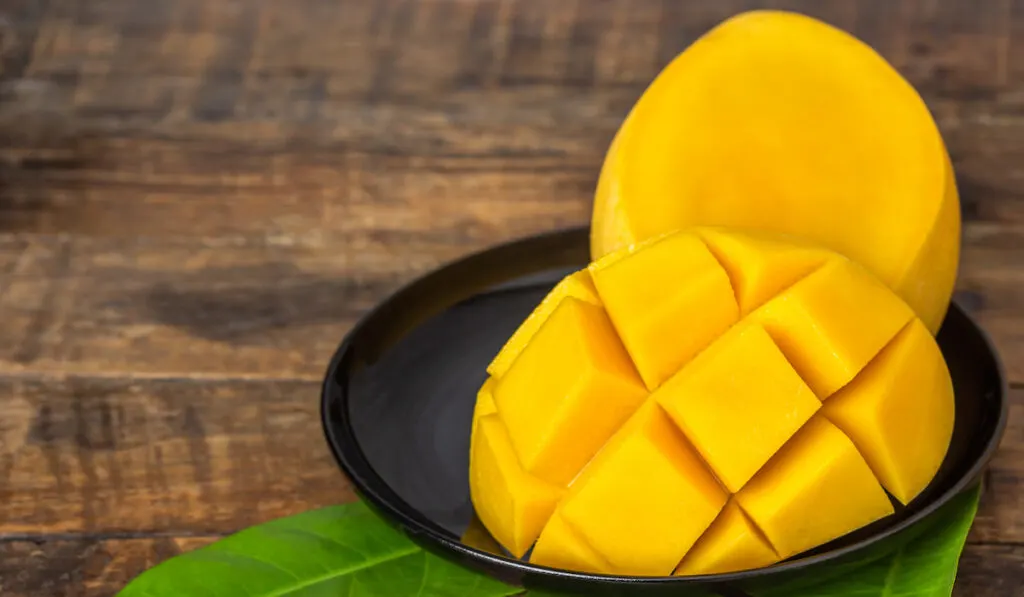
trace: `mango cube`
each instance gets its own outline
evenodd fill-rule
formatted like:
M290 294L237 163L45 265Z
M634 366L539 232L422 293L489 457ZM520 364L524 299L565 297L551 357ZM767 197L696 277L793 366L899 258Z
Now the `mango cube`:
M614 570L601 554L595 551L579 533L565 521L557 509L552 515L538 539L531 555L531 562L553 568L559 568L587 572L608 574Z
M726 502L727 496L665 413L653 402L648 402L609 442L575 483L559 508L565 521L618 571L638 575L656 575L672 569L715 518Z
M840 258L832 261L789 288L754 312L751 317L763 325L793 365L820 399L824 399L849 382L914 315L908 306L864 269L850 261Z
M927 329L919 320L914 320L903 329L862 372L857 378L826 400L823 414L851 438L885 488L903 504L907 504L927 486L938 470L951 439L955 408L949 373L942 355Z
M517 329L488 366L487 373L494 377L500 377L504 375L518 355L564 298L571 297L595 305L601 305L588 270L581 270L562 279L545 297Z
M518 557L522 557L532 544L547 521L565 490L535 478L523 471L513 451L505 426L496 414L481 417L471 448L471 496L477 507L478 516L486 527L502 545Z
M506 369L497 368L479 390L472 434L471 495L481 521L507 550L520 557L532 547L531 561L541 565L598 573L636 575L707 574L767 566L830 541L894 512L886 490L905 503L917 496L935 474L948 448L953 422L953 389L939 349L926 327L896 295L857 264L840 255L779 236L697 228L661 236L608 255L556 288L502 351L514 351ZM572 295L590 280L595 292L583 299Z
M767 540L734 500L730 500L715 521L683 559L675 571L675 575L692 575L715 574L764 567L779 561L779 557Z
M701 240L693 235L670 235L621 258L604 260L591 265L591 274L601 300L647 387L653 390L738 320L738 307L727 275Z
M786 446L736 496L738 503L767 537L778 554L785 558L819 545L893 513L892 504L852 442L837 428L822 417L815 417L802 428Z
M741 316L745 316L785 289L825 263L830 254L818 248L781 240L770 235L735 235L722 230L710 229L697 232L728 274L739 306Z
M497 409L508 430L517 455L525 470L551 483L564 487L644 400L646 391L603 309L572 297L566 297L561 301L503 376L496 381L493 392Z
M737 492L822 405L795 371L762 327L756 324L735 326L656 391L653 396L668 413L730 492Z

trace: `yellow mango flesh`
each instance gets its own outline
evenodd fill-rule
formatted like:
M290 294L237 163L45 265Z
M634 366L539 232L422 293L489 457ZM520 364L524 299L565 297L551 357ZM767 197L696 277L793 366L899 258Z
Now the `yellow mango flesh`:
M737 492L822 405L761 326L753 324L733 327L654 393L653 397L668 413L730 492Z
M848 435L863 455L885 489L902 503L907 504L922 491L937 472L952 435L955 408L949 372L941 353L920 321L915 320L906 326L865 368L857 378L826 401L823 414Z
M485 381L478 392L473 414L471 428L471 442L476 433L479 419L485 416L496 412L497 408L494 402L493 393L494 379L489 377Z
M942 322L953 289L959 257L960 222L958 193L946 149L929 111L915 90L876 52L848 34L809 17L779 11L757 11L734 16L700 38L665 67L639 99L615 136L601 171L593 210L591 248L593 260L651 236L692 226L716 226L790 234L841 253L863 265L906 302L934 334Z
M648 402L601 451L577 481L558 508L562 516L594 550L603 555L616 572L635 575L658 575L672 569L715 518L728 497L676 427L656 403ZM534 554L532 561L543 564Z
M829 254L821 249L800 244L790 239L783 240L762 236L737 236L724 231L711 229L698 231L700 237L728 274L739 306L741 316L745 316L786 288L801 279L820 266L828 259Z
M751 314L750 318L762 324L789 360L819 398L824 399L849 382L914 315L906 305L861 267L848 260L835 260L826 264ZM854 313L861 313L861 317L849 317Z
M605 559L589 545L583 537L566 522L559 512L555 510L534 547L531 557L533 563L544 566L586 572L607 574L612 572L613 568Z
M546 483L524 472L515 455L505 427L496 414L481 417L471 448L471 497L481 521L499 543L518 557L522 557L537 537L564 492L561 488Z
M556 307L503 377L496 379L493 390L496 407L507 428L517 455L525 470L548 482L561 486L568 484L601 446L644 400L646 392L603 309L567 295Z
M540 304L517 329L489 365L487 371L491 376L499 377L505 374L517 356L558 305L564 297L570 296L591 304L601 305L588 271L584 270L570 275L561 280L545 297Z
M483 523L512 554L521 555L535 541L531 562L556 568L629 575L699 574L767 565L825 543L893 512L883 486L901 499L920 493L944 458L952 424L952 387L933 337L909 307L865 269L836 253L779 235L701 228L669 234L613 253L588 267L598 300L590 303L566 294L537 308L548 313L522 346L502 349L519 351L504 375L490 377L480 392L470 474L473 502Z
M814 547L875 521L893 512L892 505L868 466L849 438L824 418L814 418L803 427L785 447L736 496L739 505L768 538L779 555L785 558Z
M591 264L590 271L601 300L647 387L653 390L737 320L739 311L728 277L709 250L699 238L691 235L671 235L650 244L622 258L611 258ZM686 283L667 284L668 280ZM642 310L635 309L638 304L645 306Z
M713 524L701 537L697 544L689 551L675 571L675 575L690 575L717 574L764 567L779 561L779 557L766 539L734 500L730 500Z

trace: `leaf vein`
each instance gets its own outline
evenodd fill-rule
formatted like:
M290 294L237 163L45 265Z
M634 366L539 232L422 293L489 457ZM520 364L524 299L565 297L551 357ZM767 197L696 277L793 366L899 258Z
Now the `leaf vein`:
M412 555L419 552L420 548L415 545L410 545L407 549L401 550L394 553L363 561L358 564L335 570L289 587L285 587L280 590L268 594L264 597L280 597L289 593L335 578L356 573L362 570L388 562Z
M430 557L424 557L420 584L415 594L418 597L422 597L426 584L428 576L428 572L430 561Z

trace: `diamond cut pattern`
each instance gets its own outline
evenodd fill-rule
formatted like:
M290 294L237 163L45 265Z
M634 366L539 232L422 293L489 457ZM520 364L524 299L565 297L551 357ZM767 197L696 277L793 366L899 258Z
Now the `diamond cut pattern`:
M547 563L598 572L668 575L718 517L730 495L758 529L757 536L772 542L761 550L784 557L815 545L788 544L772 525L786 516L772 514L771 477L791 468L812 449L834 452L839 472L822 470L821 479L845 475L875 487L882 498L886 496L853 444L820 412L821 401L851 381L914 317L908 306L857 266L837 254L714 230L699 230L694 233L678 233L592 265L589 271L602 306L587 304L588 309L605 310L649 394L630 407L638 410L620 427L588 434L587 444L597 447L587 457L573 456L584 465L553 477L567 490L537 542L533 557L561 553ZM544 359L518 356L508 366L504 376L543 376ZM608 398L576 385L573 399L598 413L609 407ZM879 518L892 510L888 500L875 499L874 510L863 516ZM812 360L822 350L834 356L821 374ZM546 442L568 428L548 425ZM617 544L623 533L639 538L633 546ZM700 324L704 335L694 341L686 329ZM850 520L840 535L871 520ZM506 410L530 407L508 398ZM546 305L542 320L560 307ZM527 347L535 339L518 337ZM560 343L551 334L545 342ZM588 417L584 408L574 416Z

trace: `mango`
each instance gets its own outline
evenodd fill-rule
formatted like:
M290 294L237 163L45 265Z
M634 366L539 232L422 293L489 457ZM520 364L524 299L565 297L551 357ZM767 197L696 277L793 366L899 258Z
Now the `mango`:
M809 549L861 527L893 512L893 507L868 465L849 438L825 418L814 418L806 424L754 478L749 484L736 494L738 504L769 540L780 557L785 558Z
M493 394L497 411L505 425L524 470L551 483L563 485L569 482L593 454L642 402L647 394L604 309L568 296L563 299L516 359L506 374L494 381ZM561 367L550 369L552 354L558 354ZM601 404L599 411L593 408L595 404Z
M693 226L717 226L784 233L831 249L861 264L904 300L933 334L937 331L948 307L958 267L960 232L959 198L948 154L938 129L924 102L910 84L870 47L846 33L809 17L780 11L752 11L730 18L701 37L664 68L635 104L611 142L600 173L592 214L591 257L596 260L615 250L664 233ZM737 299L756 301L740 283Z
M547 483L526 473L520 465L504 425L496 414L480 418L471 446L471 498L481 521L501 545L520 556L527 550L541 530L564 493L564 489Z
M636 575L657 575L673 569L693 544L713 521L727 500L727 496L710 472L659 406L647 402L601 450L576 481L558 507L561 518L578 532L584 542L604 557L614 572ZM532 561L543 563L542 558L534 554ZM546 542L543 531L537 545Z
M932 396L951 396L953 391L948 370L936 344L930 340L928 331L919 320L910 323L869 363L855 380L838 391L824 403L823 414L847 434L863 455L888 491L902 503L907 504L913 499L919 488L927 483L941 464L942 455L952 436L954 416L953 400L934 401Z
M659 235L607 255L557 285L500 351L476 399L470 457L471 499L482 523L509 553L540 565L591 572L648 576L715 573L765 566L816 547L893 513L892 499L909 504L935 476L949 446L954 415L952 387L947 367L927 326L899 296L862 266L835 251L781 234L700 227Z
M562 280L549 292L538 306L516 330L503 349L492 361L487 368L487 373L492 376L501 377L508 369L511 363L550 315L555 308L567 295L595 305L600 305L596 290L590 277L583 272L567 276Z
M743 511L733 498L728 503L708 529L683 559L673 574L681 576L724 573L767 566L779 560L777 553L758 528Z
M731 328L708 348L693 359L656 392L656 400L712 468L717 477L729 491L736 493L823 405L793 367L765 329L759 325L744 323ZM745 437L747 441L736 443L736 438Z
M543 534L533 547L532 558L535 562L542 562L548 567L603 574L611 573L613 568L602 555L593 549L582 536L555 511L545 525Z

